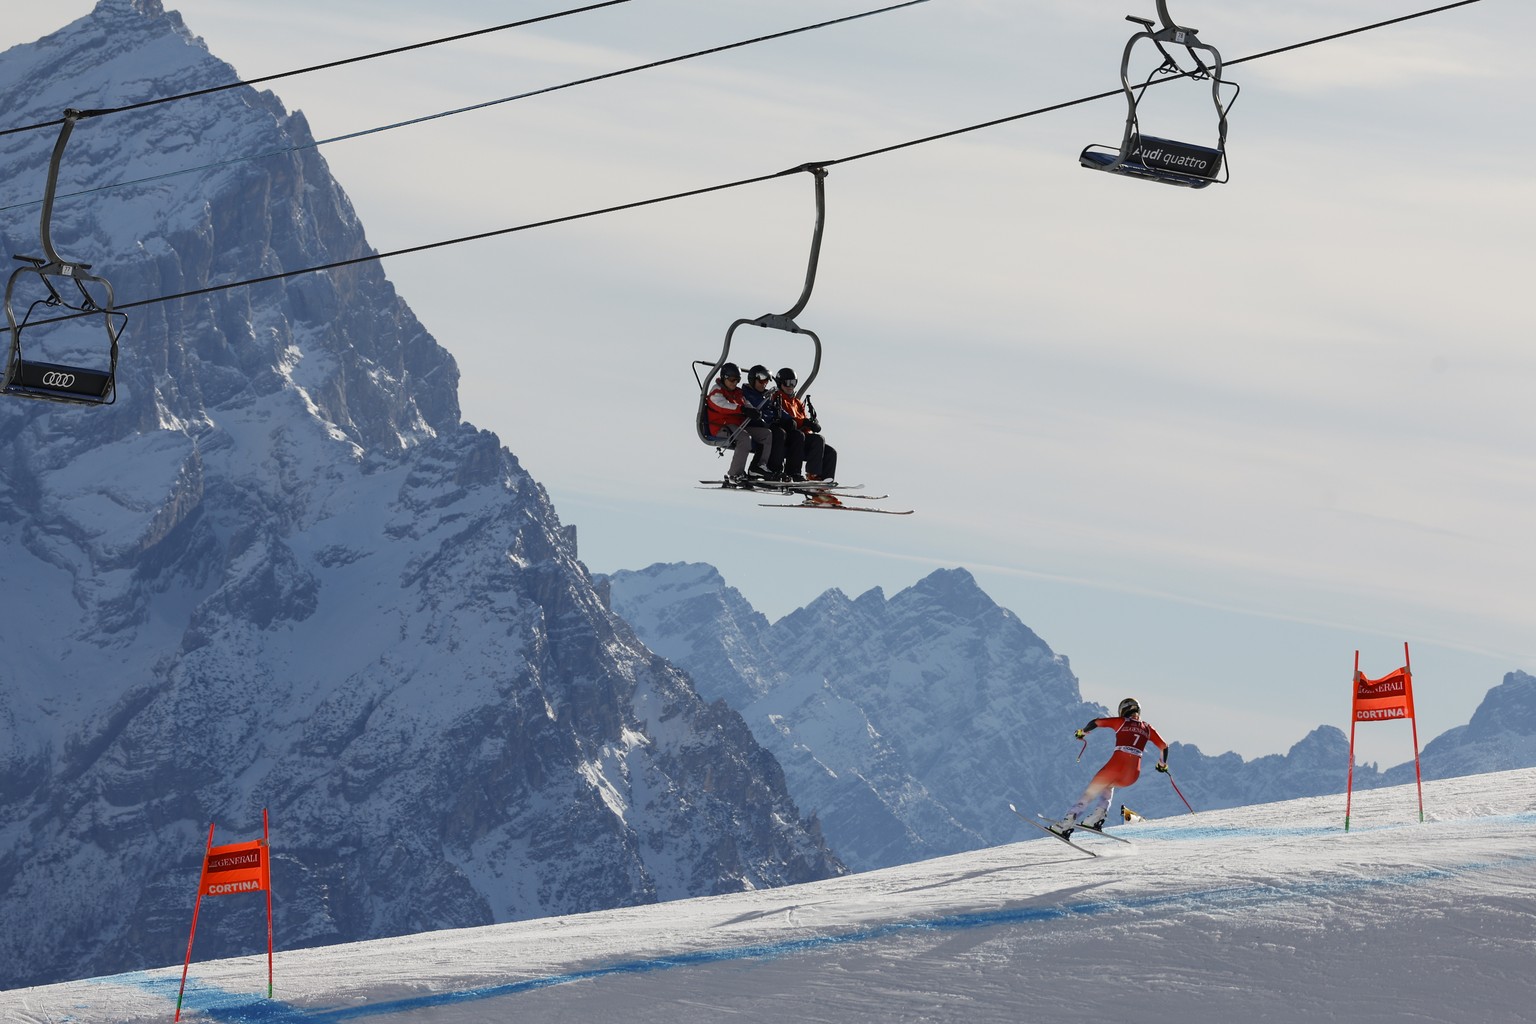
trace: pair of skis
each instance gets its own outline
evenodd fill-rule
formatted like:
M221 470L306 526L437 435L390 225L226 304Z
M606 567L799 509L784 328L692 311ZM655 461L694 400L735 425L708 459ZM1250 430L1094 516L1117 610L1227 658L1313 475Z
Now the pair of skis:
M1077 851L1092 857L1098 857L1097 853L1073 843L1069 837L1046 823L1049 819L1039 816L1043 820L1039 821L1024 816L1013 803L1009 803L1009 809L1023 821L1038 828L1047 834L1068 845ZM1088 828L1084 826L1080 826L1072 831L1087 832L1129 845L1132 845L1130 840L1119 836L1112 835L1099 829Z
M808 481L799 482L752 480L744 486L729 485L722 480L702 480L700 489L723 490L737 490L762 494L795 495L803 497L804 501L796 503L772 502L759 502L760 507L783 508L802 508L862 512L893 515L911 515L914 511L871 507L860 504L847 504L847 500L868 502L885 500L888 495L869 495L854 493L863 489L863 484L841 484L836 482Z

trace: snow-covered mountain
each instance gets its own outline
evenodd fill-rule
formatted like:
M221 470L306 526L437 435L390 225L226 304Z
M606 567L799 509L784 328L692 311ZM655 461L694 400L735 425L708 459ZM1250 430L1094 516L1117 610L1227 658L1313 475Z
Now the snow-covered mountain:
M789 798L779 766L726 705L704 703L681 673L646 649L605 606L547 496L495 437L460 421L456 365L397 296L376 262L137 308L123 338L116 405L91 409L0 398L0 928L0 987L180 960L208 824L222 843L259 835L262 808L271 809L279 946L301 946L741 890L828 877L844 870ZM80 122L67 151L52 231L58 250L113 280L120 304L367 254L370 245L346 197L313 149L231 164L238 154L279 151L311 140L305 121L271 94L241 89ZM40 41L0 53L0 106L13 126L223 83L236 76L156 0L102 0L89 16ZM53 130L0 138L0 244L10 253L36 254L38 209ZM220 906L225 926L199 930L199 956L248 947L260 910ZM200 171L66 199L64 194L187 167Z
M831 845L852 867L871 868L992 845L1013 834L1014 822L998 814L1003 800L1015 799L1031 807L1055 806L1076 785L1071 759L1061 757L1063 737L1104 709L1083 701L1068 664L1010 612L991 601L964 569L938 571L889 599L877 588L853 600L833 589L772 626L708 565L672 564L608 576L614 610L630 621L647 645L687 671L703 696L732 703L783 766L798 804L816 816Z
M243 1024L290 1022L433 1024L503 1021L713 1024L723 1021L822 1021L850 1024L1143 1020L1189 1024L1358 1022L1362 1024L1530 1024L1536 1004L1536 869L1536 770L1426 783L1426 822L1418 823L1413 785L1372 792L1346 834L1337 800L1317 797L1113 828L1132 845L1089 836L1096 860L1018 822L1017 838L1029 841L822 882L683 902L278 954L270 1000L265 956L192 964L183 1020ZM31 1024L163 1024L177 1003L181 965L0 995L0 1018Z
M708 564L660 564L608 576L613 605L650 647L687 671L703 695L738 707L759 740L778 756L801 810L815 814L827 838L850 865L864 869L995 844L1012 826L998 811L1004 801L1052 812L1078 793L1108 752L1097 735L1081 763L1073 763L1072 729L1108 709L1084 702L1068 664L1011 613L995 604L965 570L940 570L888 600L878 589L851 600L835 589L771 625ZM1342 791L1349 750L1343 731L1321 725L1282 754L1247 760L1233 752L1209 756L1196 746L1174 742L1170 756L1182 789L1198 796L1201 808L1231 807ZM1421 759L1426 779L1536 765L1536 679L1516 671L1489 694L1469 725L1427 743ZM1171 788L1154 780L1124 795L1138 812L1160 817L1186 810ZM1373 765L1356 765L1354 784L1363 789L1413 779L1411 762L1382 773Z

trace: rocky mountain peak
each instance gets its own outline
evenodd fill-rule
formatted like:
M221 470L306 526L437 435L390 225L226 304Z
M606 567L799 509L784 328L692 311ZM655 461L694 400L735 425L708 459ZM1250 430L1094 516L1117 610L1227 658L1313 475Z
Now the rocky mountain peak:
M1513 671L1505 675L1501 684L1490 690L1474 713L1468 725L1468 737L1475 739L1484 739L1503 733L1525 736L1536 736L1536 677L1521 671Z
M1307 768L1337 769L1338 764L1348 764L1349 745L1347 736L1337 727L1324 725L1314 729L1291 747L1286 754L1292 765Z
M121 304L194 291L199 295L136 307L122 340L116 405L90 409L0 398L0 593L7 594L7 662L0 693L0 988L178 961L208 823L242 832L270 810L283 948L499 921L811 880L844 870L788 796L781 768L728 706L705 703L680 671L642 646L608 610L546 494L495 436L460 421L455 363L395 292L377 262L209 292L204 289L368 255L372 249L346 195L312 147L308 126L271 94L239 89L79 122L65 156L53 226L57 247L112 280ZM14 123L51 120L67 107L107 107L229 82L236 76L155 0L103 0L93 13L47 39L0 53L0 94ZM36 131L0 138L0 207L37 201L56 133ZM36 209L0 220L0 243L11 253L37 250ZM199 937L200 957L245 951L231 932ZM79 885L115 894L107 904L79 899ZM46 936L22 922L49 920Z
M1037 637L988 598L965 570L942 570L888 598L878 587L850 600L841 590L829 590L755 635L724 658L715 637L733 637L754 614L735 592L730 614L709 618L709 610L726 606L684 586L725 587L724 581L696 569L656 566L611 577L614 609L631 621L644 641L685 668L705 692L733 701L760 741L778 756L799 802L815 812L829 841L852 866L871 867L978 847L1012 834L1009 820L996 813L1007 796L1032 804L1057 795L1059 767L1040 772L1033 749L1071 730L1099 709L1082 702L1072 675Z
M908 600L924 598L939 602L952 611L972 609L982 613L998 607L981 588L971 573L962 567L936 570L919 580L910 587L901 592L901 597Z
M114 284L120 305L367 255L372 251L350 202L314 149L308 124L271 94L242 89L77 122L61 166L52 230L59 251L88 262ZM214 408L260 404L287 390L303 400L308 417L336 439L366 450L399 450L458 424L457 367L401 301L376 262L144 307L131 313L119 363L117 404L80 423L95 441L158 429L164 423L208 424ZM158 3L113 0L43 43L6 53L8 109L17 120L51 121L66 107L103 108L235 80L236 74ZM39 200L55 133L36 131L6 138L0 154L12 172L0 186L0 206ZM0 240L12 253L37 250L36 221L6 220ZM59 411L36 407L6 409L5 417L21 421ZM258 160L229 162L231 152L276 153ZM154 62L152 86L145 79L144 60Z
M159 0L98 0L90 16L93 19L101 19L101 24L117 29L134 17L158 18L166 14L163 3ZM179 19L179 14L174 15Z

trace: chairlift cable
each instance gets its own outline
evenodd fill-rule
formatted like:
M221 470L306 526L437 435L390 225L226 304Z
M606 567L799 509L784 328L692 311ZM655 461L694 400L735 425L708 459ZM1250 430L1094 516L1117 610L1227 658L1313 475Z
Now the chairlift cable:
M812 166L825 167L884 154L1092 101L1122 94L1118 89L1055 104L1022 113L839 158L800 165L779 171L612 206L556 217L309 267L121 304L115 308L123 310L187 298L314 273L338 269L558 224L566 223L764 182L802 172ZM1466 6L1482 0L1457 0L1443 6L1269 50L1230 61L1227 65L1248 62Z
M695 58L774 40L929 2L929 0L905 0L889 6L679 55L505 97L318 140L306 144L242 156L63 194L59 198L75 197L127 186L144 184L185 174L304 151L337 142L346 141L567 89L657 68ZM0 207L0 213L37 204L37 200Z
M1481 2L1481 0L1457 0L1442 6L1413 13L1297 43L1280 47L1225 62L1228 67L1274 56L1294 50L1386 27Z
M129 111L185 99L198 97L245 86L250 86L374 59L534 24L630 2L630 0L602 0L585 6L448 36L414 43L292 70L115 107L80 111L82 116L98 116ZM64 118L1 130L0 137L46 127L56 127L64 124Z
M528 230L600 216L758 183L801 172L802 166L781 171L578 213L393 250L239 281L207 286L185 292L120 304L116 308L122 310L171 301L252 285L272 282L306 274L337 269Z

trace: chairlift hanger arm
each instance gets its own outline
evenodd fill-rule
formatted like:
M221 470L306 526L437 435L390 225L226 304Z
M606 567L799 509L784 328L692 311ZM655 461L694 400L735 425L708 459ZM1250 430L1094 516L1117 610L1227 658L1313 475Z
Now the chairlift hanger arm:
M822 351L820 339L814 332L798 326L794 319L806 308L814 289L825 225L826 206L825 193L825 179L828 173L826 165L821 163L807 163L785 173L807 172L813 175L816 216L808 258L806 275L802 291L794 305L783 314L768 314L752 322L756 325L801 334L811 339L813 350L813 362L810 372L801 380L800 389L802 395L819 373Z
M74 279L83 299L82 312L111 312L114 307L114 297L110 282L89 273L92 264L61 257L54 246L51 230L51 224L60 169L65 151L77 120L96 115L102 111L83 111L71 108L64 111L59 135L52 150L40 216L39 233L44 258L15 255L16 260L28 265L19 271L34 270L39 274L55 299L60 299L49 277L58 276ZM96 281L103 285L107 293L107 304L104 311L84 286L84 281Z
M1185 75L1196 77L1209 77L1219 78L1222 62L1220 55L1216 48L1198 38L1198 30L1165 22L1161 28L1154 28L1150 20L1128 15L1125 20L1144 26L1142 31L1135 33L1128 42L1123 57L1122 77L1128 77L1128 58L1138 42L1143 39L1151 40L1164 58L1166 65ZM1196 66L1194 71L1187 73L1167 49L1167 44L1183 47ZM1206 63L1197 51L1209 52L1214 60L1214 67Z
M1190 27L1177 25L1173 20L1168 10L1167 0L1155 0L1159 20L1164 30L1186 32L1193 35L1199 30Z
M51 221L59 172L63 156L76 121L83 115L79 110L65 109L61 129L51 155L45 193L41 212L39 232L44 253L49 264L72 265L60 257L54 247L51 235Z
M1126 20L1143 26L1145 30L1134 37L1132 43L1144 37L1150 39L1162 55L1166 66L1182 73L1202 77L1219 75L1220 59L1212 47L1198 41L1198 29L1180 25L1173 21L1167 7L1167 0L1155 0L1160 27L1154 28L1153 20L1131 15L1126 16ZM1195 72L1184 72L1183 68L1168 50L1165 43L1184 47L1195 66ZM1203 49L1212 52L1217 61L1217 70L1213 71L1202 59L1197 51Z
M810 172L813 176L816 211L816 219L811 242L805 279L801 294L793 306L783 314L768 314L758 320L761 325L794 331L800 330L794 323L795 318L805 309L813 292L819 263L819 257L825 224L825 179L828 173L825 164L808 163L784 173Z

